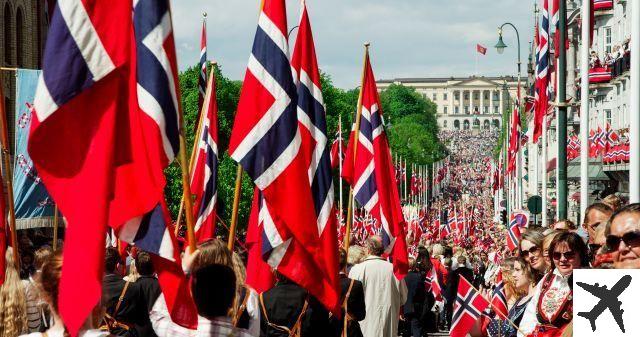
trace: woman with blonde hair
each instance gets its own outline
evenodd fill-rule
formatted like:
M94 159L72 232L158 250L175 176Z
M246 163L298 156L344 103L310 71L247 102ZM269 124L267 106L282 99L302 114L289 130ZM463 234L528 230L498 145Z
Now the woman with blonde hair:
M51 315L52 325L45 333L35 332L22 337L68 337L69 335L63 322L58 313L59 311L58 301L59 287L63 261L61 252L58 252L46 261L42 267L39 280L39 290L45 300L51 309ZM98 326L104 315L104 311L100 303L94 309L81 329L78 334L79 337L106 337L113 336L108 333L94 328Z
M260 335L260 321L259 298L257 293L246 284L246 270L243 262L238 253L232 252L232 264L233 270L236 276L236 296L230 314L234 326L245 329L252 335L256 337Z
M4 282L0 288L0 337L16 337L28 331L27 319L25 285L20 279L19 274L14 263L13 252L9 247L5 253L6 265L5 277Z

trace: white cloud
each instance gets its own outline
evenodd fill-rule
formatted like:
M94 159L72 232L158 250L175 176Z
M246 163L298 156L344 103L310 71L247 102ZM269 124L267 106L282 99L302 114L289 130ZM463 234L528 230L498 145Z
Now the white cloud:
M507 21L514 23L520 31L522 59L526 62L528 46L533 34L533 0L307 0L320 65L321 69L332 76L336 85L345 88L351 88L358 85L364 41L372 42L371 53L372 61L377 79L386 78L415 76L460 76L471 75L475 68L475 44L479 43L490 49L486 56L479 55L479 71L481 75L514 75L516 66L515 33L509 28L505 28L504 41L509 46L503 55L498 55L492 47L497 40L497 26ZM174 21L180 69L197 64L199 57L200 33L203 11L207 12L208 58L219 62L225 74L233 79L242 79L255 33L260 0L173 0ZM287 0L289 27L297 25L299 10L299 0Z

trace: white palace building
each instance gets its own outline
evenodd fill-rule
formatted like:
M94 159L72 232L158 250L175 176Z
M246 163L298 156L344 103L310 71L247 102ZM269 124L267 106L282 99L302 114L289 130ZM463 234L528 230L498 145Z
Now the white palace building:
M378 90L383 91L392 84L401 85L413 88L426 99L432 100L437 106L437 119L441 130L468 130L474 128L487 130L500 128L502 123L502 113L509 112L517 94L517 78L509 76L501 77L472 77L463 77L399 78L388 80L381 80L377 82ZM526 80L523 76L523 88Z

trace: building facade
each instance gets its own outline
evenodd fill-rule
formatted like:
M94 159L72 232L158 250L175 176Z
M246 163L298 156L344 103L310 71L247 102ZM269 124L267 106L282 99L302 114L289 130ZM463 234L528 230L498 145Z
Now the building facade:
M615 133L617 139L610 147L616 149L624 149L624 145L628 144L630 91L629 61L630 57L628 45L631 35L630 1L624 0L616 0L609 2L599 2L594 11L594 24L593 43L590 49L590 64L582 65L580 61L580 52L584 42L581 38L581 1L569 0L567 6L568 37L566 94L569 103L568 112L568 134L570 139L579 140L581 132L609 131ZM589 204L597 201L609 194L615 193L624 198L629 194L629 171L628 158L608 159L607 150L589 158ZM546 182L550 187L548 204L553 205L556 198L557 160L558 145L556 134L557 119L552 119L548 135L548 173L545 180L542 176L531 180L535 185L528 188L529 195L538 194L542 183ZM567 172L569 203L569 218L579 223L580 159L579 155L568 158ZM580 113L581 109L580 94L581 87L580 72L583 67L589 68L589 130L580 130ZM539 154L536 150L541 151L538 146L529 145L529 177L533 175ZM554 205L549 211L549 218L553 220L556 210Z
M43 0L0 0L0 61L1 71L0 82L2 86L6 110L10 143L13 144L13 131L15 108L15 68L39 69L42 57L48 24L48 17L49 7L54 2ZM13 146L8 150L13 151Z
M377 82L378 89L382 91L394 84L413 88L426 99L430 100L437 105L437 119L439 126L442 130L469 130L475 128L484 130L499 129L502 125L502 114L509 111L517 94L517 77L472 77L424 78L398 78L390 80L381 80Z

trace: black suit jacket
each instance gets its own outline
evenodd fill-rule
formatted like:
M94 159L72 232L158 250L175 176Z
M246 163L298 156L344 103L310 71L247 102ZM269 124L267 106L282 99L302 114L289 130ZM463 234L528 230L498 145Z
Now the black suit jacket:
M262 297L267 318L261 311L260 332L260 337L286 337L287 333L278 330L268 325L267 321L273 324L292 328L300 315L306 298L308 301L308 306L301 322L301 335L305 337L320 337L333 336L334 332L329 320L329 313L319 302L304 289L291 281L285 280L279 282L271 289L263 293Z
M134 283L130 283L117 312L115 310L120 296L125 286L125 282L120 275L112 274L108 274L103 277L103 296L106 306L106 313L115 318L119 322L134 327L138 323L142 321L142 317L146 315L148 320L148 312L145 306L141 306L139 289ZM135 328L134 331L127 332L123 330L111 332L117 335L126 336L135 336Z
M414 315L419 317L422 314L426 297L426 293L424 281L424 275L416 271L410 271L405 277L405 281L408 291L407 296L407 300L403 307L403 311L405 315L409 316Z
M353 286L347 300L347 307L349 314L352 319L348 324L347 329L347 337L361 337L363 336L358 322L364 319L366 315L366 310L363 286L361 281L350 279L344 274L340 274L340 281L341 291L340 304L344 303L345 297L351 283L353 280ZM344 317L339 319L332 317L331 322L335 331L335 336L341 336L344 325Z
M161 292L158 280L152 276L141 276L133 285L136 289L139 295L139 305L141 310L146 310L146 315L142 314L139 321L137 321L135 326L139 336L157 337L152 327L148 314L155 303Z
M449 305L453 303L457 295L458 289L458 285L461 277L464 277L469 283L473 283L473 271L466 267L460 267L455 270L449 273L449 281L445 290L445 298Z

